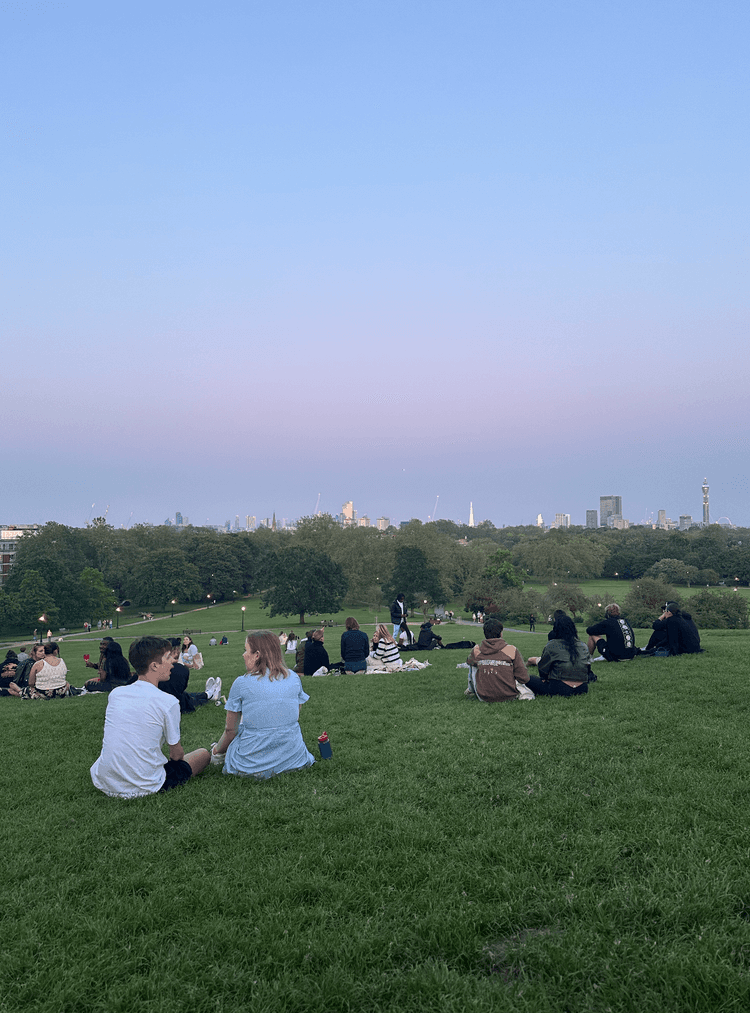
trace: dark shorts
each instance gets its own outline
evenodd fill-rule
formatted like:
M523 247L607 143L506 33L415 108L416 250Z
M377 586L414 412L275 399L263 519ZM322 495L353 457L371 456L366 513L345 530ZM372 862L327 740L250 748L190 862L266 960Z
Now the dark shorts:
M173 760L169 759L164 765L165 772L166 776L165 781L159 792L164 792L180 786L186 783L192 777L192 769L187 761L183 759L179 760Z

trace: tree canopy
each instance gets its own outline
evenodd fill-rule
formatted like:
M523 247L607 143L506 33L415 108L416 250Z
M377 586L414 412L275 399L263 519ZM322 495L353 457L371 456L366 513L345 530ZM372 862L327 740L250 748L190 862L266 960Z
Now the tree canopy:
M304 547L292 547L281 551L275 561L272 585L262 593L262 605L270 608L270 615L299 615L299 624L304 625L306 612L333 613L340 609L347 590L347 581L340 565L325 553Z

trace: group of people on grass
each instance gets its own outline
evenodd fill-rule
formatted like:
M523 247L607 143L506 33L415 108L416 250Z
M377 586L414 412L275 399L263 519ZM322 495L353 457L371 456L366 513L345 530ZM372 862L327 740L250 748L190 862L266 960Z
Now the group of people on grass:
M537 695L575 696L587 693L589 683L597 680L591 669L592 662L598 660L616 663L633 660L640 657L676 655L701 652L700 635L691 615L674 602L667 602L662 613L652 625L653 632L646 647L638 650L632 628L615 602L606 607L604 620L587 628L588 642L580 641L574 621L561 609L553 614L553 626L542 654L524 661L518 649L504 640L502 621L492 618L486 620L483 627L485 639L471 651L467 659L469 669L466 696L486 702L496 702L512 699L532 699ZM536 667L538 675L530 675L525 664Z
M108 796L131 798L169 790L185 783L212 763L223 766L224 773L264 779L286 771L307 768L315 761L305 745L299 724L299 709L310 697L303 691L299 675L285 667L277 634L262 631L248 633L243 656L246 672L233 682L226 704L225 728L217 742L186 754L181 744L180 725L181 705L173 695L159 691L174 676L175 649L171 641L158 637L142 637L132 643L128 657L136 675L134 682L109 693L101 753L90 769L93 784ZM165 761L161 746L168 745L169 759Z

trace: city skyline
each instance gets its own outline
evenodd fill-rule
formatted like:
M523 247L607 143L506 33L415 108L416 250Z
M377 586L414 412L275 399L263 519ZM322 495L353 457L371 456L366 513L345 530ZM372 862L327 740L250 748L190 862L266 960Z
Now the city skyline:
M81 523L104 512L115 526L161 522L178 506L195 523L221 524L237 515L303 517L353 499L372 517L432 517L462 518L511 525L567 514L578 524L609 490L621 494L629 520L702 515L701 478L711 476L712 517L750 526L747 456L750 427L746 222L750 213L745 95L748 6L632 3L554 5L547 0L321 3L285 0L269 5L134 0L126 6L71 0L64 4L6 5L2 12L4 124L0 181L6 194L1 281L7 389L0 411L4 440L2 509L6 523Z

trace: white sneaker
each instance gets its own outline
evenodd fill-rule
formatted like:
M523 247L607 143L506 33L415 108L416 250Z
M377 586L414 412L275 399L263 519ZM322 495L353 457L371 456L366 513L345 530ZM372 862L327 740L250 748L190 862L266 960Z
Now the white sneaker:
M213 676L207 679L205 687L205 692L210 701L213 697L213 693L214 687L216 680Z
M217 706L221 703L220 696L221 698L221 687L222 683L220 678L217 677L214 681L214 684L212 688L212 693L210 699L213 699Z

